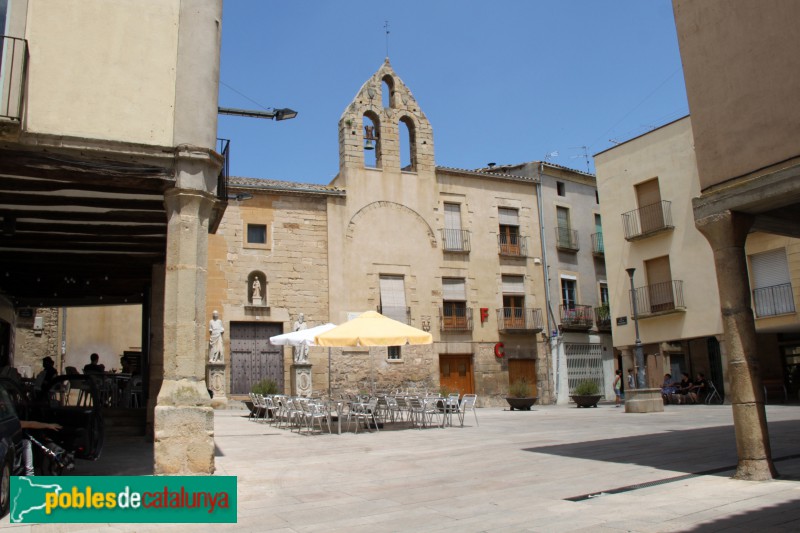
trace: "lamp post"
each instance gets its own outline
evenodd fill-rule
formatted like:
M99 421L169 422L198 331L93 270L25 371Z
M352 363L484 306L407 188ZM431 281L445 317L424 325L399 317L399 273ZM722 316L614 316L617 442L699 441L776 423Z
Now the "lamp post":
M634 283L634 276L635 268L627 268L626 271L629 275L631 288L631 296L633 311L633 316L635 328L635 341L634 350L635 362L637 369L637 389L645 388L645 373L643 347L639 334L637 301Z

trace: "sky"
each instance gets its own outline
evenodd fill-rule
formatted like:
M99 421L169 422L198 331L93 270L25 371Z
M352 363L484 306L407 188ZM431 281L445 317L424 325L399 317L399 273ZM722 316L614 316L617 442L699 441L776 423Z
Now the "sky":
M396 1L304 0L227 0L224 4L219 106L251 109L290 107L299 113L295 120L277 121L220 115L217 136L231 140L231 175L326 184L338 173L338 120L365 81L378 70L387 55L386 25L388 20L388 55L394 71L410 90L433 127L436 165L468 169L546 159L553 163L585 171L595 172L591 155L689 114L672 9L670 0L412 0Z

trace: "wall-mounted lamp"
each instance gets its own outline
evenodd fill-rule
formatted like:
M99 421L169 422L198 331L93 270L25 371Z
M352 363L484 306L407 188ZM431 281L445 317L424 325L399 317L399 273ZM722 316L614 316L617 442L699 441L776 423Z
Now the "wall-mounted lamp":
M298 114L298 112L288 108L282 108L269 110L265 111L249 110L233 108L218 107L218 113L221 114L256 118L273 119L277 121L287 120L295 118Z
M227 198L230 200L234 200L239 201L248 200L253 198L253 195L249 193L238 193L234 194L228 194Z

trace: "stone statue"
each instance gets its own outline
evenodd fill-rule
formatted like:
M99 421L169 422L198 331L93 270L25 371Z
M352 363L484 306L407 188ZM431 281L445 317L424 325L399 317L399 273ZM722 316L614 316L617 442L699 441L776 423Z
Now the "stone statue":
M224 354L224 345L223 340L224 328L222 320L219 318L219 314L217 310L214 310L212 314L212 318L209 323L209 330L210 334L209 345L209 363L222 363Z
M258 278L256 277L253 282L252 287L253 291L252 293L252 297L253 301L259 300L259 302L262 298L261 291L261 284Z
M308 345L304 344L301 344L294 347L294 363L308 363ZM294 328L293 331L301 331L307 329L307 324L305 323L304 314L300 312L298 319L294 324Z

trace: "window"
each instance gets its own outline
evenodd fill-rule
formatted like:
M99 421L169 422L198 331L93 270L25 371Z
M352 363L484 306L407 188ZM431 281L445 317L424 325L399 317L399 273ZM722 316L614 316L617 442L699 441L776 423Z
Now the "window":
M443 278L442 282L443 286L442 330L464 330L469 329L469 314L466 305L466 292L465 283L463 278Z
M452 203L444 203L444 220L445 226L443 240L444 246L444 250L449 251L468 251L467 243L465 237L461 224L460 204Z
M599 191L597 190L595 190L595 194L596 202L599 206Z
M395 275L380 275L379 283L380 287L380 312L385 316L403 323L408 323L408 312L405 298L404 277Z
M247 244L261 244L266 245L267 241L267 228L265 224L247 224Z
M785 249L778 249L750 256L750 266L753 294L753 303L757 317L772 316L795 312L793 291Z
M401 346L389 346L388 349L387 360L401 360Z
M608 286L606 282L600 282L599 284L600 298L600 302L601 306L609 306L609 295Z
M565 187L565 183L563 182L556 182L558 196L564 197L566 196Z
M556 207L557 213L557 247L572 249L577 247L574 241L573 232L571 229L570 214L569 208L558 206L560 207Z
M507 208L498 208L499 228L499 237L500 253L504 255L513 255L517 256L521 255L520 237L519 230L519 213L517 209Z
M562 304L565 309L574 309L577 303L577 296L576 289L577 283L574 277L561 276L561 282Z
M502 275L503 311L501 329L525 329L525 311L524 282L523 276L509 275Z

